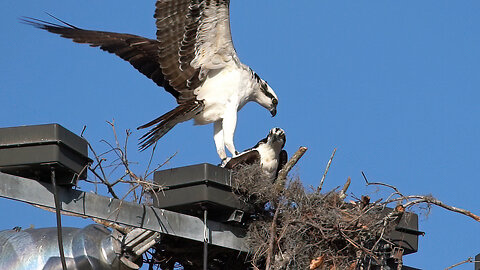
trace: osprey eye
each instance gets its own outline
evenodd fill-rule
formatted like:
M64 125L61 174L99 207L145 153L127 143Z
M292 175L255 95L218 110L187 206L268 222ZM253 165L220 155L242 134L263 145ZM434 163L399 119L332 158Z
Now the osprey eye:
M278 104L278 101L275 97L272 101L273 104L276 105Z

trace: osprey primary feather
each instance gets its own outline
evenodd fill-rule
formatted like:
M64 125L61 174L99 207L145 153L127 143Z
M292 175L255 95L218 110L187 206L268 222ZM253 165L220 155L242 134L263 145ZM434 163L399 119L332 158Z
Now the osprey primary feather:
M157 0L155 14L157 30L157 39L151 39L129 34L85 30L61 21L64 25L53 23L31 18L24 18L23 21L34 26L73 40L78 43L86 43L116 55L127 61L139 71L174 96L178 103L177 107L139 128L151 128L141 139L140 148L145 149L156 142L177 124L193 119L196 125L214 123L214 139L218 155L223 160L227 158L225 146L233 156L237 153L233 141L237 118L237 112L248 102L253 101L268 109L273 117L276 113L278 99L271 87L247 66L240 62L233 45L230 31L229 0Z

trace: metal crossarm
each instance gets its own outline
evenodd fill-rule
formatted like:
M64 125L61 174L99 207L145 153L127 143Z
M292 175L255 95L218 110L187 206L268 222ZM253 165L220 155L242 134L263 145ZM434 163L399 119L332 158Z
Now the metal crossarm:
M204 234L205 224L201 218L196 217L131 202L122 201L108 197L58 186L58 196L61 203L62 212L67 212L105 220L158 232L164 234L188 239L200 242L204 242ZM6 198L50 208L55 209L52 185L50 184L7 174L0 172L0 197ZM214 221L207 221L208 235L209 244L240 251L247 251L245 240L245 229Z

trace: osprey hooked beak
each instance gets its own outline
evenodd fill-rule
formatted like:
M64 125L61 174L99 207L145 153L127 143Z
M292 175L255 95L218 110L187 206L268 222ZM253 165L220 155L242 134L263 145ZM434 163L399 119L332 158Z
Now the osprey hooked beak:
M274 107L274 108L270 110L270 112L272 116L272 117L276 117L275 116L277 112L276 107Z
M276 117L275 116L277 112L277 110L278 100L275 98L273 98L272 101L272 109L271 107L270 112L272 116L272 117Z

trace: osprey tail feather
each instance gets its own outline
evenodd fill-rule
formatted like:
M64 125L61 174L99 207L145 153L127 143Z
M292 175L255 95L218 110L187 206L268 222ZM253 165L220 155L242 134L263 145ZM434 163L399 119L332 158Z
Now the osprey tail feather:
M203 102L197 101L181 104L174 109L155 119L146 124L139 127L136 129L142 129L154 126L153 128L140 138L140 144L139 148L142 151L151 146L161 138L177 124L192 119L197 114L203 110L204 106Z

